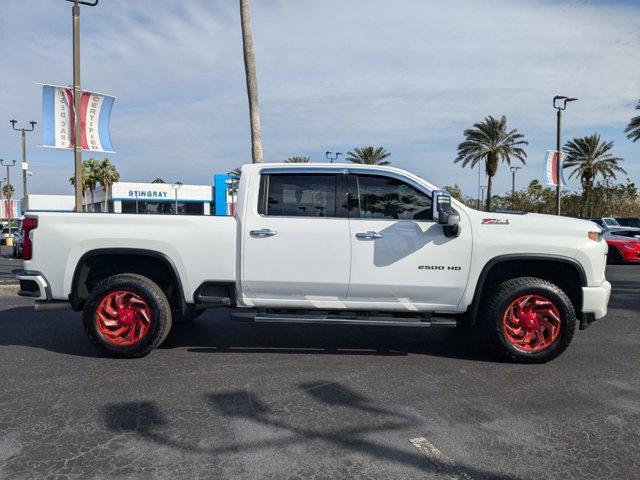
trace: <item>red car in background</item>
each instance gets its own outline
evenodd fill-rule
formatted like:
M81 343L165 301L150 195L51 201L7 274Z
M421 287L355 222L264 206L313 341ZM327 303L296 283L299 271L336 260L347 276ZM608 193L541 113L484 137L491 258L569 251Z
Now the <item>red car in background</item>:
M640 232L616 231L617 232L605 233L604 236L609 248L608 253L608 262L616 264L625 263L640 263Z

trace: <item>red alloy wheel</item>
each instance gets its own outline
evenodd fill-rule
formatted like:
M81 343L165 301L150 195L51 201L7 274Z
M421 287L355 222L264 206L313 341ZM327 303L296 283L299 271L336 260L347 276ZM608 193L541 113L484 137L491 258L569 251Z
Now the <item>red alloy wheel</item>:
M553 302L544 296L531 294L518 297L509 305L504 313L502 327L505 337L510 344L517 349L526 352L539 352L553 344L560 334L562 321L559 310Z
M95 319L98 332L107 342L117 346L131 346L142 340L150 332L152 314L148 303L139 295L129 290L114 290L106 294L100 302L96 310Z

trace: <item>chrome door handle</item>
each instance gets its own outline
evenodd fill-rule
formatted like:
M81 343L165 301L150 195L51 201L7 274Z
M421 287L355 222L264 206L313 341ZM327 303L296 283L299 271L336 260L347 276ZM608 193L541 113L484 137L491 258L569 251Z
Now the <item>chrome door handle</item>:
M250 233L251 236L262 237L268 237L273 236L277 234L277 232L266 228L262 229L256 230L251 230Z
M383 238L383 235L379 233L372 231L366 231L368 232L364 232L356 233L356 238L361 239L376 239Z

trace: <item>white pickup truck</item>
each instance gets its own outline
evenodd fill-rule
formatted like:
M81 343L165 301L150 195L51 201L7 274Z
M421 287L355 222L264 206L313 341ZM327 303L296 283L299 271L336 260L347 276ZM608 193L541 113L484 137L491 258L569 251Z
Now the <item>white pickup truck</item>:
M147 354L165 339L173 322L190 320L209 307L232 307L231 318L253 322L372 325L403 327L477 325L479 335L512 361L545 362L562 353L572 339L577 322L582 329L606 314L611 287L605 276L607 246L598 227L590 221L534 214L482 212L470 209L415 175L395 168L360 165L316 164L312 165L266 164L243 166L235 217L29 212L24 222L24 270L17 272L21 295L36 298L36 309L71 307L83 311L83 325L91 341L104 353L116 357L139 357Z

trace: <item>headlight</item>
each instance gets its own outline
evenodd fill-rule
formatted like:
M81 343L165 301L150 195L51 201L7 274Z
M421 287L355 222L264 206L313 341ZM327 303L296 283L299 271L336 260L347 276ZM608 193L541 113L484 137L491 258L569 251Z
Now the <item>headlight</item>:
M588 238L593 241L597 241L597 242L602 240L602 233L601 231L595 232L597 231L589 231L588 234Z

